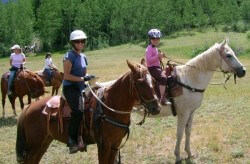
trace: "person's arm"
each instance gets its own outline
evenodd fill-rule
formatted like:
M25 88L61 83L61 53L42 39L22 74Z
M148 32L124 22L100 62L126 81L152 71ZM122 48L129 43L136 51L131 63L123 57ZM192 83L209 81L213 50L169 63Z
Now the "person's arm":
M72 62L71 64L70 60L64 60L63 65L64 75L64 79L67 80L71 81L80 82L84 81L84 77L78 77L71 74L70 74L72 66Z
M146 53L146 57L147 63L151 64L156 62L159 61L158 55L154 54L153 49L152 48L148 48Z

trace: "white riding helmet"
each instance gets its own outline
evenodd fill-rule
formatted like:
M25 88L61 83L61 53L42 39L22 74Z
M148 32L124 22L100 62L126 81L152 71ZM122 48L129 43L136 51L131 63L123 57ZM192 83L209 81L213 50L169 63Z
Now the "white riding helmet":
M21 49L22 48L18 45L15 45L11 47L11 50L17 49Z
M162 36L161 32L159 31L161 30L155 29L151 29L150 31L149 29L148 35L150 39L155 38L161 38Z
M79 30L77 30L73 31L70 35L70 41L83 39L87 39L87 37L85 33L83 31Z

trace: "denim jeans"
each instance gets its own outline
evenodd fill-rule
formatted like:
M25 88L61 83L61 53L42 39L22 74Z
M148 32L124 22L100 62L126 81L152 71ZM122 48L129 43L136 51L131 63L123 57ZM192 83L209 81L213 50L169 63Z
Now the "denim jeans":
M17 69L16 70L12 69L10 72L10 75L8 81L8 92L11 91L12 84L14 79L16 75Z
M49 82L50 82L52 75L52 71L49 69L45 68L46 77L46 81Z

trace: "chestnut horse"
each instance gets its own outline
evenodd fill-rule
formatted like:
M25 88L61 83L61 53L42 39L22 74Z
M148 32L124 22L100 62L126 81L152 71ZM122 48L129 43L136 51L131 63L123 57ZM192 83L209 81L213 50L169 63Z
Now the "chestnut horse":
M10 96L7 97L9 98L13 111L13 113L16 117L15 101L16 97L18 97L20 102L21 108L22 109L24 108L23 97L26 95L28 95L28 103L31 103L31 98L38 98L43 95L44 95L45 91L44 84L42 80L39 76L32 72L26 69L23 69L18 71L14 80L13 81L13 94ZM5 101L7 93L8 87L8 80L6 74L8 73L6 73L2 76L1 81L2 103L3 111L3 117L5 117Z
M43 70L36 71L35 73L39 75L41 77L46 85L47 86L52 86L52 96L53 96L55 92L55 95L59 94L58 93L58 91L62 83L63 77L63 73L57 70L58 69L53 69L52 72L51 83L48 85L45 83L46 81L46 76L43 72Z
M101 110L96 109L95 113L97 120L93 122L94 137L82 135L82 139L88 144L92 144L97 143L99 164L110 164L114 163L115 157L120 146L122 139L127 134L129 129L131 112L135 102L140 101L148 110L153 115L158 114L160 110L154 90L153 85L153 81L146 68L141 65L134 65L127 61L130 71L126 73L119 78L110 86L106 88L100 88L99 91L103 89L103 96L102 100L97 98L97 100L100 105ZM63 119L64 129L62 134L58 130L58 119L53 119L49 120L49 126L47 126L47 121L46 116L41 113L50 97L46 97L33 103L22 112L19 118L17 126L17 132L16 149L17 161L21 163L32 164L40 163L39 162L49 146L54 139L67 144L68 138L68 128L69 120Z
M177 115L177 133L176 135L177 139L174 153L176 157L176 162L180 162L182 159L180 155L180 147L181 141L185 131L185 150L187 153L189 159L192 156L190 146L190 140L193 117L196 109L200 107L204 94L204 92L208 85L215 71L217 71L217 68L220 68L221 72L226 73L232 73L236 76L240 78L245 76L246 70L244 66L240 62L237 58L234 52L228 45L228 41L227 39L220 43L216 43L206 51L200 54L186 63L185 65L176 66L175 68L176 76L180 79L179 81L187 87L182 87L183 91L183 94L179 96L174 98L174 103ZM166 117L174 114L171 109L171 106L167 105L161 107L161 112L155 117ZM143 114L138 109L136 112Z

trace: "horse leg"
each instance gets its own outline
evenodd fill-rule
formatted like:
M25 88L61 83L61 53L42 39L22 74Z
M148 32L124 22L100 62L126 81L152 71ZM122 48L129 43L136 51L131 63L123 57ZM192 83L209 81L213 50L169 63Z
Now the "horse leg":
M119 141L112 145L110 152L109 164L110 163L118 163L116 164L120 163L118 162L119 160L117 156L118 149L117 148L119 147L122 140ZM112 149L112 147L115 148L117 149Z
M185 143L185 151L186 151L188 155L188 159L189 158L192 156L190 146L190 140L191 132L192 124L194 113L195 112L191 113L187 122L185 130L185 134L186 138Z
M9 96L9 100L11 104L13 112L14 115L17 116L15 106L15 101L16 97L14 96L10 97L9 95L8 98Z
M47 150L49 146L53 140L53 138L51 137L47 137L47 138L43 143L40 148L39 152L37 153L35 161L39 163L41 159Z
M186 125L188 118L188 113L181 113L183 114L179 113L181 114L178 113L178 117L177 130L177 137L176 135L177 139L174 153L176 157L176 163L180 162L182 160L180 156L180 146L184 131L184 129Z
M2 107L3 109L2 116L5 117L5 104L6 94L2 94Z
M22 111L24 107L23 97L19 97L19 100Z
M59 88L57 88L55 90L57 96Z
M52 88L52 97L54 95L55 89L53 85Z
M109 160L110 156L111 145L104 142L104 139L101 145L100 143L97 144L98 148L98 156L99 164L109 164Z

